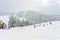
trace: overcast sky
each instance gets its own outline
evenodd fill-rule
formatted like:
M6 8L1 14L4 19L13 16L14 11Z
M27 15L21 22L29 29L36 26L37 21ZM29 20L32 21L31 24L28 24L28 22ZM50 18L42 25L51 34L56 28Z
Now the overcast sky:
M24 10L34 10L42 12L40 13L51 14L58 14L59 16L60 12L60 0L0 0L0 11L13 12L18 12Z

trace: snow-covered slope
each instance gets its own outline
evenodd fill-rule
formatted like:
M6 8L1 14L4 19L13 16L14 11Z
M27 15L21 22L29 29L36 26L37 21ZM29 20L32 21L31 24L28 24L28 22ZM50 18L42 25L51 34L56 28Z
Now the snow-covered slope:
M8 27L9 15L2 15L4 16L0 16L0 20L2 20L7 26Z
M35 29L34 26L35 25L30 26L20 27L12 28L8 30L4 30L6 29L2 30L1 28L0 33L0 40L60 40L60 21L55 21L53 22L51 23L53 24L49 24L49 22L45 23L37 24ZM42 25L45 24L45 26ZM47 26L47 24L48 24L48 25Z

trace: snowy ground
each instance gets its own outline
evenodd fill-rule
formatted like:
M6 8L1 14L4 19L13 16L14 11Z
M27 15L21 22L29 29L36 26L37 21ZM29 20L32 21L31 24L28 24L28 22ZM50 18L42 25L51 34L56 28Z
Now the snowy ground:
M38 27L34 28L32 24L32 26L26 26L22 28L20 27L13 28L6 30L7 29L2 30L1 28L0 33L0 40L60 40L60 21L56 21L52 22L52 24L49 24L49 22L40 24L35 25ZM42 26L42 24L47 24L49 25Z
M34 28L34 25L30 26L26 26L21 28L22 27L18 27L9 29L0 29L0 40L60 40L60 21L53 21L52 24L49 24L49 22L46 23L36 24L36 28ZM7 15L5 16L0 16L0 20L2 20L7 24L7 28L8 26L9 16ZM42 25L45 24L45 26Z

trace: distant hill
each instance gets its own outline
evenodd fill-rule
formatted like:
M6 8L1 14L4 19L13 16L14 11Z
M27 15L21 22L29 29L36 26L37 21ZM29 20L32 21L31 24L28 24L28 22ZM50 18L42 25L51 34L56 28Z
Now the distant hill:
M11 15L13 13L11 12L0 11L0 16L5 15Z
M10 26L8 27L15 27L19 26L17 27L23 26L32 25L40 23L48 22L53 21L60 21L60 16L53 15L55 16L50 15L46 15L39 12L33 11L22 11L19 13L17 13L10 16L8 25Z
M31 20L36 22L37 23L45 22L49 21L53 21L54 19L54 17L52 16L43 14L39 12L33 11L23 11L17 14L18 17L24 17L28 19L26 20Z

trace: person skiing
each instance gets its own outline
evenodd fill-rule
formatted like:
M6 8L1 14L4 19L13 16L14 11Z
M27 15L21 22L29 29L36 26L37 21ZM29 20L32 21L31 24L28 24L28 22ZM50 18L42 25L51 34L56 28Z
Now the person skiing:
M45 24L42 25L45 26Z
M34 27L35 28L36 28L35 24Z
M51 21L50 24L52 24Z

